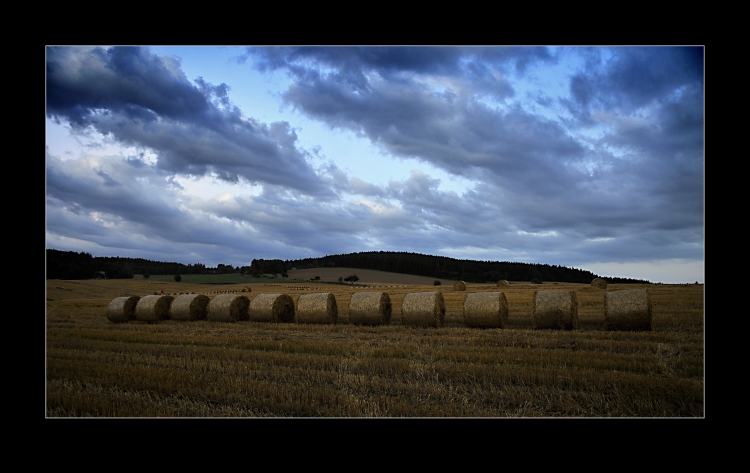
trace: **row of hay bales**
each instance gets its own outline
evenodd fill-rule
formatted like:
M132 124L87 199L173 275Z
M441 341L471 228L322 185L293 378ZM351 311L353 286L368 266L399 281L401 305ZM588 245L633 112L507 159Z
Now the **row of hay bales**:
M107 318L113 322L139 321L154 322L167 319L188 321L205 320L228 322L250 321L279 323L334 324L338 323L338 309L335 297L331 292L301 295L296 305L288 294L260 294L251 301L245 296L233 294L219 294L212 299L202 294L186 294L176 297L161 295L118 297L111 301L106 310ZM605 326L607 330L651 330L652 314L650 295L647 290L622 290L605 294ZM532 325L534 329L573 330L578 328L578 308L575 291L562 290L541 290L533 292ZM467 293L463 308L463 318L466 327L506 328L508 319L508 302L504 292ZM401 314L403 326L442 327L445 319L445 305L442 292L418 292L404 295ZM357 325L389 325L391 320L392 306L389 295L383 292L353 293L349 303L349 323Z
M604 299L604 309L605 329L615 331L650 331L652 327L652 305L649 291L645 289L629 290L614 291L606 293ZM556 290L535 291L533 298L532 325L536 329L553 329L572 330L578 328L578 320L576 294L574 291Z

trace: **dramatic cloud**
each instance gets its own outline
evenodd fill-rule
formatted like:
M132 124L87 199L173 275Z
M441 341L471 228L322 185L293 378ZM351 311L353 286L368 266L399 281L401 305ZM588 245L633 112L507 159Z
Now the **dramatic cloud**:
M704 48L697 47L540 48L536 47L318 47L216 48L212 63L191 48L116 48L50 47L47 51L47 245L52 248L192 263L244 265L256 258L292 259L371 250L405 251L474 259L556 264L603 271L619 268L640 273L609 275L658 280L691 282L701 280L704 245Z
M157 154L159 169L165 172L196 176L213 175L230 183L242 179L250 183L262 182L289 187L310 194L329 194L307 161L305 153L296 147L297 136L288 123L280 122L265 125L243 115L241 111L229 102L227 84L214 86L199 78L194 85L189 82L175 61L156 56L143 48L47 48L47 115L56 119L66 119L75 129L84 130L90 128L124 145L146 148Z

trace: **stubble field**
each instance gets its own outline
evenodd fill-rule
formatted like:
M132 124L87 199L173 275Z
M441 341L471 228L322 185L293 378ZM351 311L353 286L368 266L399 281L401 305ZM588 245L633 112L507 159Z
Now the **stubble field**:
M493 284L468 284L467 291L454 291L452 284L406 285L386 279L357 287L309 281L304 283L280 280L244 285L206 285L142 280L47 281L45 316L45 417L676 417L699 418L704 416L704 285L609 285L606 290L578 284L513 284L502 289ZM296 302L303 293L333 292L338 307L338 323L329 325L282 324L251 322L176 321L111 323L104 312L112 298L127 295L198 293L210 296L250 286L249 300L262 293L287 293ZM605 331L604 326L604 294L609 291L646 288L652 293L653 330L643 332ZM532 330L532 303L534 290L561 289L576 291L579 326L573 331ZM468 293L504 291L509 307L508 326L503 329L472 329L463 324L463 301ZM445 298L446 316L443 328L415 328L401 324L401 304L406 293L440 291ZM348 305L353 293L364 291L388 292L393 306L390 326L356 326L348 323ZM356 273L365 284L364 271L333 267L345 276Z

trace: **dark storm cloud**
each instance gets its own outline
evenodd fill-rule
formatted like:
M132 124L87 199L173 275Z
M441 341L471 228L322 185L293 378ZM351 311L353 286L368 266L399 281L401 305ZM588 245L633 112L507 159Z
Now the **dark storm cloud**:
M704 59L702 47L626 47L607 50L613 56L605 61L588 63L584 70L572 77L570 83L570 91L575 103L585 111L592 107L601 108L606 110L617 109L628 113L654 101L658 103L669 99L681 89L702 92L703 87Z
M90 247L63 247L73 240L115 249L109 254L167 261L244 264L257 257L290 259L371 250L409 251L475 259L514 261L584 267L590 262L649 261L676 259L703 261L704 92L702 48L350 48L316 48L249 48L246 56L257 70L286 70L292 82L280 97L284 104L321 123L368 140L386 156L417 160L410 174L372 183L373 176L346 174L347 162L326 149L310 154L299 148L297 135L311 139L285 122L266 124L247 118L230 100L230 87L186 78L178 62L137 48L49 48L47 61L49 117L72 124L77 134L93 129L144 154L67 159L47 157L47 246L80 251ZM229 182L258 183L260 187L233 187L213 198L190 196L174 176L209 176ZM571 76L541 77L537 65L551 65L573 57L580 70ZM461 178L463 190L449 191L431 166Z
M388 48L384 50L364 48L275 49L251 49L263 67L288 69L295 81L282 96L288 105L336 129L350 130L397 157L414 158L480 183L479 187L502 197L501 214L512 219L518 227L534 233L575 228L593 236L618 227L625 229L636 223L643 228L693 228L702 221L703 118L702 97L702 48L641 48L583 49L585 70L570 80L570 97L564 99L574 117L605 129L599 138L583 139L572 121L555 121L513 104L495 106L485 101L482 89L475 86L475 79L508 69L528 73L529 65L538 61L553 63L559 58L545 48ZM351 69L363 72L356 88L347 78ZM554 102L540 90L537 101L549 105ZM435 217L452 213L449 206L431 214ZM394 198L408 200L407 189ZM417 194L428 195L427 188L419 188Z
M240 61L253 57L255 67L262 71L286 69L300 82L319 80L327 75L357 92L370 91L371 83L366 74L373 72L393 83L408 83L411 75L430 75L451 78L461 77L472 82L473 89L499 99L514 96L513 86L503 75L511 73L523 74L533 63L554 63L558 58L545 48L515 47L404 47L296 47L250 48Z
M373 86L368 94L355 93L349 87L334 80L317 80L311 83L294 83L283 96L287 102L315 119L321 120L335 128L347 129L367 137L373 143L397 157L421 159L459 176L507 181L509 186L530 185L532 179L546 184L538 187L539 194L558 193L561 187L572 185L572 180L577 178L564 164L568 161L577 161L584 157L584 149L556 123L542 117L530 114L516 106L502 111L492 109L478 101L465 102L448 100L415 83L407 87L391 87L386 83Z
M386 76L398 72L409 72L450 76L461 73L462 65L466 63L475 64L479 62L492 64L507 70L525 71L529 65L538 62L554 63L557 59L547 48L529 47L453 47L411 46L395 47L364 46L360 47L289 47L249 48L241 61L251 57L255 60L255 66L263 70L269 69L290 68L296 64L319 64L333 68L366 70L373 69Z
M193 175L213 175L230 182L246 181L251 183L264 182L291 187L309 194L330 194L306 160L306 153L296 147L297 135L286 122L267 125L242 117L242 112L229 101L226 84L212 85L199 78L191 85L176 61L154 55L148 49L135 47L95 48L48 47L47 52L47 115L53 119L66 120L78 130L84 131L90 127L124 145L151 148L158 157L158 168L166 172Z
M422 159L457 175L470 176L489 170L497 177L508 176L508 180L517 181L508 174L534 167L544 174L545 169L559 177L562 171L560 164L567 159L580 159L583 150L558 124L515 107L499 110L479 102L496 70L525 70L533 62L553 62L557 59L545 48L488 48L434 47L364 48L250 48L249 53L257 59L260 68L287 68L296 80L284 95L286 103L334 128L348 129L369 138L372 142L398 157ZM447 89L440 91L418 80L419 74L452 79ZM346 78L350 69L362 73L362 82L355 87ZM495 88L504 97L514 94L509 84ZM370 71L377 75L368 78Z

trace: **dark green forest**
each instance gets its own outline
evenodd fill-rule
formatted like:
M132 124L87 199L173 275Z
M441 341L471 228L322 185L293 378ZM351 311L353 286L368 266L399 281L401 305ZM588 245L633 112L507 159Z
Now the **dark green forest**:
M135 274L144 275L171 275L244 273L258 277L262 274L286 274L286 263L281 259L271 260L257 259L252 261L251 266L233 266L229 264L219 264L215 267L207 267L202 263L189 264L153 261L140 258L114 257L94 257L90 254L85 252L62 251L53 249L46 249L46 279L93 279L97 278L118 279L132 279Z
M109 279L130 279L136 274L148 275L205 274L246 273L256 277L262 274L284 274L292 268L342 267L377 270L477 283L494 282L504 279L510 281L535 281L589 283L599 276L589 271L555 265L467 260L405 252L364 252L285 261L278 259L254 259L250 266L233 266L229 264L220 264L213 269L200 263L190 264L152 261L140 258L110 257L93 257L90 253L46 249L46 279L88 279L105 277ZM633 283L649 283L649 281L625 278L606 277L607 281L614 284Z
M477 283L494 282L504 279L510 281L537 281L583 283L590 283L594 278L601 277L589 271L555 265L512 262L499 262L468 260L460 260L452 258L404 252L365 252L286 261L287 268L346 267L377 270ZM624 278L606 277L608 282L617 284L630 283L649 283L649 281Z

